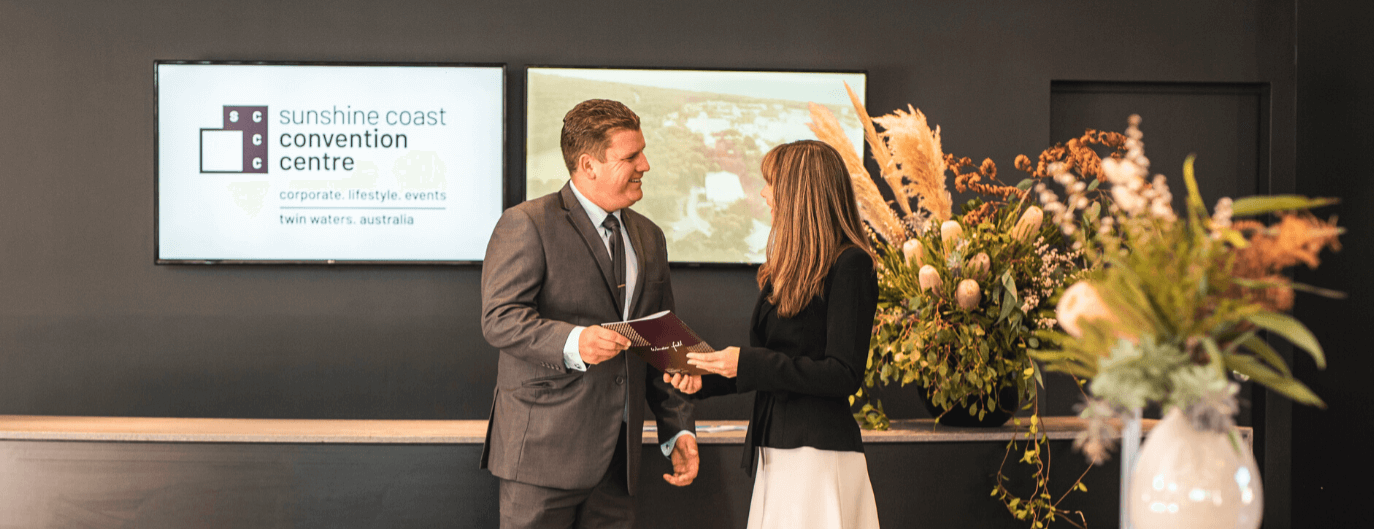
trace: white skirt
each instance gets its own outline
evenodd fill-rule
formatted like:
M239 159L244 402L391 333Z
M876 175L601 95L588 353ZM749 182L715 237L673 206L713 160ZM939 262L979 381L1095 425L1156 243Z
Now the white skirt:
M781 449L763 447L758 462L747 528L755 529L878 529L879 525L874 496L863 453L825 450L808 447Z

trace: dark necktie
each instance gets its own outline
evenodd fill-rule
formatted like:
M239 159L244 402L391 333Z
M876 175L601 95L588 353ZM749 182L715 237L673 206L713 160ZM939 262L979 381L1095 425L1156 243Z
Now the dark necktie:
M615 215L609 214L601 225L611 231L609 246L611 252L614 277L617 286L616 293L617 314L622 314L624 310L626 279L626 268L624 244L620 229L620 223Z

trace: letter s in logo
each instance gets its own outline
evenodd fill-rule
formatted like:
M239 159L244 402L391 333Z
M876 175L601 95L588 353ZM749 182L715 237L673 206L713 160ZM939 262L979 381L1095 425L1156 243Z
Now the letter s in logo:
M234 110L236 111L231 111L229 114L229 118L230 122L234 122L235 123L239 121L239 118L238 111Z

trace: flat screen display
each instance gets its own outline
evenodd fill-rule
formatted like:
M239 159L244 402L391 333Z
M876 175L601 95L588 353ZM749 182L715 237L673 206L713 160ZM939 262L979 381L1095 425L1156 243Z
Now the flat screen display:
M631 208L658 223L668 241L669 260L676 263L727 263L756 264L764 261L770 223L769 209L759 194L765 185L759 169L763 154L779 144L815 137L808 127L810 102L828 107L841 123L859 152L863 152L863 129L843 84L847 83L862 98L866 92L866 74L851 72L808 72L531 67L527 73L527 104L526 199L557 191L570 179L558 142L564 115L580 101L596 98L618 100L639 114L651 170L643 177L644 198Z
M221 63L156 62L157 112L157 263L460 263L482 261L488 238L502 210L504 167L504 66Z

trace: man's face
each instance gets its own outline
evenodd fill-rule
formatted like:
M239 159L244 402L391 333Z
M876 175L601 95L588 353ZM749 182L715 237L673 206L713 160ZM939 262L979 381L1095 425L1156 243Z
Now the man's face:
M590 164L589 189L582 190L591 201L607 211L615 211L632 205L643 198L642 183L643 174L650 170L649 162L643 152L646 144L641 130L616 129L610 132L610 144L604 154L605 161L598 161L595 157L584 155L584 159Z

